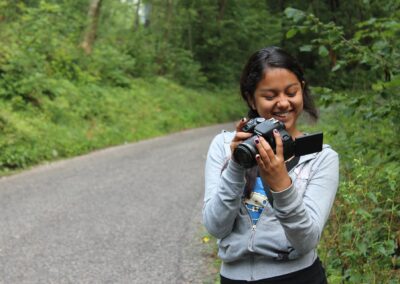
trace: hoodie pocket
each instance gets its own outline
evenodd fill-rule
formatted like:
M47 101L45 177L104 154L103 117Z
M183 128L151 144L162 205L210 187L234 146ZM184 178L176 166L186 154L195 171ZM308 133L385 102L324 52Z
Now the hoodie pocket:
M254 239L254 251L265 256L270 257L274 259L288 259L290 254L293 249L291 245L287 239L283 228L280 223L277 219L274 214L262 216L262 219L259 220L257 228Z

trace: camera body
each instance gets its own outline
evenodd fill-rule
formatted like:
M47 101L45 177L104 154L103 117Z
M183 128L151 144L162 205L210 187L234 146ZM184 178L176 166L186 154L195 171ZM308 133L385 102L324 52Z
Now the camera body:
M257 164L255 157L258 152L256 147L255 140L258 136L262 136L269 144L276 154L276 145L273 133L275 129L279 131L283 143L284 161L294 156L300 156L321 151L323 146L323 133L321 132L310 134L294 139L290 135L286 130L284 123L273 118L269 119L266 119L259 117L249 120L242 128L243 132L253 133L254 135L241 143L237 146L233 154L234 159L245 168L251 168Z
M245 168L249 168L255 166L256 162L255 157L258 151L255 145L255 140L258 136L262 136L270 145L274 152L276 152L276 145L273 132L275 129L279 131L283 144L284 159L286 160L294 155L294 150L295 144L290 134L286 131L284 123L280 121L273 118L269 119L265 119L260 117L257 117L249 120L242 128L243 132L253 133L254 135L238 145L233 154L234 159Z

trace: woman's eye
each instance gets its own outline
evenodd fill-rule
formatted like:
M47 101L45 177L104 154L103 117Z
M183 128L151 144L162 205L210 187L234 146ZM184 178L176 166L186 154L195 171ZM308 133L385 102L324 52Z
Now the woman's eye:
M265 99L270 101L274 100L275 96L273 95L269 95L271 96L264 96Z
M296 93L298 92L293 92L295 93L288 93L287 96L292 97L296 96Z

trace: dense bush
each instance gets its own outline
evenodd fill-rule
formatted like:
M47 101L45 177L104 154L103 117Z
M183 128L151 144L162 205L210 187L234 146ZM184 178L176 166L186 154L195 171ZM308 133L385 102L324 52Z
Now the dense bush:
M239 101L239 96L229 91L212 92L208 91L195 91L184 88L164 78L155 78L151 80L131 80L129 88L106 87L93 84L79 87L63 80L56 81L59 94L54 98L41 98L40 108L20 102L20 109L15 101L0 101L0 130L2 134L0 138L0 173L22 168L42 162L81 154L98 148L135 141L176 131L236 119L243 114L242 105Z
M335 91L325 88L314 88L320 103L328 108L322 126L330 143L340 153L341 171L341 181L337 198L331 218L320 247L320 251L329 275L329 283L396 283L400 275L399 269L400 203L399 189L400 179L400 166L398 162L400 143L396 135L399 131L400 90L399 37L400 23L393 18L374 18L358 24L351 38L346 38L343 27L335 25L333 22L325 23L312 14L308 14L296 9L288 8L285 12L287 17L294 22L286 35L290 39L299 34L312 35L309 43L299 47L300 52L317 53L313 56L320 56L319 62L326 67L327 86L346 88L342 91Z
M232 104L227 108L218 109L223 100L239 100L236 96L223 91L216 92L194 91L177 86L172 80L188 86L201 86L206 80L190 51L177 47L167 42L160 48L155 45L161 39L150 30L139 27L134 34L124 18L130 13L123 3L105 1L96 44L91 53L87 55L80 46L86 23L88 0L78 0L73 3L66 1L18 1L12 2L0 0L0 41L5 44L0 45L0 173L19 169L45 161L76 155L97 148L141 139L196 126L228 120L239 115L241 104ZM211 103L217 106L210 110L207 106ZM163 79L157 76L162 75L170 80ZM143 81L136 77L148 78Z
M396 126L388 119L366 119L361 113L349 113L347 107L343 105L334 105L323 112L323 118L319 127L325 130L326 139L340 155L340 186L332 214L324 233L319 249L321 257L325 265L331 283L395 283L399 277L399 261L398 242L400 222L400 198L398 194L400 181L400 167L397 161L400 153L399 143L393 135Z

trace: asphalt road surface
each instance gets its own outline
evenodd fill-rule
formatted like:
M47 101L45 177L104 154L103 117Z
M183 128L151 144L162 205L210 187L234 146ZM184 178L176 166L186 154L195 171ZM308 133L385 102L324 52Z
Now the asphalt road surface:
M204 231L201 221L204 177L204 164L208 147L212 138L223 129L233 130L233 123L181 132L171 135L98 151L87 155L44 165L22 173L0 179L0 283L191 283L206 283L216 275L210 267L210 259L204 252L204 245L201 241Z

